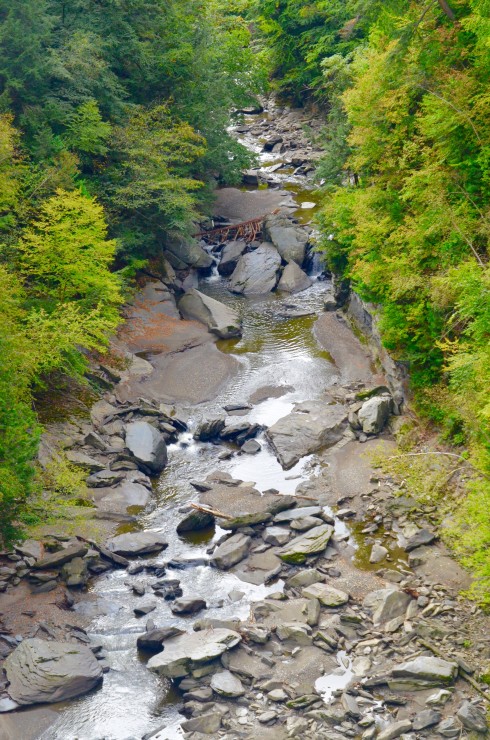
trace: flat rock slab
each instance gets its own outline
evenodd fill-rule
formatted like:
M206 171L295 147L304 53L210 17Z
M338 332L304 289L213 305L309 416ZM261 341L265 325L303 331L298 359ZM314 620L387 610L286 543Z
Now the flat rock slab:
M147 665L150 670L168 678L178 678L188 675L192 670L217 658L227 651L236 646L241 640L241 636L235 631L223 628L218 628L183 634L172 638L165 642L165 651L151 658Z
M46 570L58 568L76 557L84 557L88 551L88 547L84 544L80 543L68 547L59 551L46 556L37 561L34 566L35 569L46 569Z
M326 524L311 529L306 533L292 540L283 548L278 553L279 557L285 562L292 564L301 564L305 562L309 556L316 554L325 550L333 533L334 529L331 525Z
M291 496L283 496L266 493L262 494L251 486L237 486L232 488L228 485L217 484L209 491L200 494L200 503L211 509L217 510L231 517L231 520L218 520L221 527L231 529L251 523L258 523L268 521L275 514L285 509L290 509L295 506L296 500Z
M308 624L314 620L311 619L312 613L312 599L304 598L297 598L284 601L278 601L270 599L253 603L251 609L254 620L262 626L268 628L275 629L280 625L286 623L298 622Z
M211 557L211 564L217 568L222 570L226 570L237 564L246 557L251 543L251 537L240 533L233 535L226 540L221 545L216 548Z
M267 430L266 435L271 443L277 458L284 469L291 469L301 458L319 450L337 443L342 437L347 426L347 412L340 404L328 404L323 401L309 401L300 404L296 404L292 412L286 416L282 418Z
M151 495L150 491L144 486L136 482L128 480L115 487L105 487L93 489L93 497L97 507L101 513L108 512L112 514L117 513L125 514L129 507L139 507L144 508L149 502Z
M391 673L393 677L435 682L450 683L456 679L458 672L458 665L437 657L425 656L421 656L411 661L409 661L394 667Z
M135 556L152 553L159 552L168 546L164 536L154 532L144 531L146 532L139 532L127 533L115 536L107 541L106 546L109 551L114 552L119 555Z
M88 692L102 681L103 675L102 669L91 650L86 646L73 643L50 642L36 638L24 639L5 661L4 666L9 683L8 692L12 699L22 706L40 703L50 703L63 701Z
M230 698L236 698L245 694L245 689L239 678L229 671L225 670L214 674L211 680L211 689L220 696Z
M349 594L337 589L322 583L315 583L303 589L302 593L305 598L317 598L323 606L332 607L337 607L348 603L349 599Z

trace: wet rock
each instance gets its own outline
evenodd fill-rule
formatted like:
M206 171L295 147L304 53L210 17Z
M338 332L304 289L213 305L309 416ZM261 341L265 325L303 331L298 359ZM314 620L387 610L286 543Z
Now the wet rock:
M197 531L209 528L215 521L213 515L200 511L194 510L185 517L177 526L177 533L180 534L193 531Z
M180 586L180 581L176 579L168 579L164 580L161 580L154 584L151 585L157 596L162 596L167 601L172 601L182 596L183 592Z
M422 529L408 539L404 549L406 552L410 552L414 550L419 547L429 545L433 543L436 539L436 535L426 529Z
M466 730L472 731L483 734L488 734L488 725L484 712L473 704L468 701L465 701L458 711L457 716Z
M250 439L246 441L241 447L241 452L248 454L256 454L260 452L262 448L260 444L255 440Z
M221 714L218 712L210 712L183 722L181 726L185 733L196 733L210 735L216 735L221 725Z
M131 532L115 536L107 541L106 546L109 551L118 555L134 557L144 554L159 552L168 546L168 544L162 535L154 532L146 531L141 532Z
M404 719L397 722L391 724L379 734L377 740L394 740L404 734L408 732L412 729L412 725L411 721L407 719Z
M64 701L88 692L102 681L102 669L88 646L75 643L68 643L53 641L49 642L36 638L29 638L22 641L6 660L4 666L9 684L8 690L11 698L20 705L26 705Z
M181 598L176 600L172 603L171 608L172 613L180 615L188 615L197 613L202 610L207 608L206 602L202 599L197 598L193 599L185 599Z
M232 292L248 295L254 295L266 294L273 290L276 286L281 263L281 258L277 250L271 245L264 244L253 252L241 256L230 280L230 288Z
M301 564L305 562L308 556L316 554L325 550L333 532L333 527L330 525L323 525L310 530L305 534L292 540L278 553L279 557L285 562L292 564Z
M147 602L147 603L139 605L133 609L135 615L139 617L140 616L145 616L150 613L156 609L156 602Z
M184 269L188 266L194 267L198 269L207 269L212 265L213 261L210 255L194 240L190 238L176 237L167 237L165 248L165 256L168 260L173 268L178 270Z
M454 681L457 676L458 670L457 664L442 659L437 657L421 656L411 661L402 664L393 668L391 673L394 678L398 678L432 683L450 683Z
M242 179L243 183L247 185L258 186L259 184L259 174L257 170L247 170L242 173Z
M388 549L376 543L372 547L369 562L373 564L381 563L385 559L388 554Z
M157 473L161 472L167 463L167 450L165 441L163 436L157 429L147 422L142 421L138 421L127 424L126 431L126 446L138 464L142 468L144 472Z
M260 425L245 421L240 422L236 422L228 424L224 427L220 433L220 438L226 441L233 440L240 444L248 439L256 436L261 429Z
M210 685L214 692L221 696L228 698L237 698L245 694L245 689L239 678L228 670L224 670L213 675Z
M184 319L192 319L204 324L210 332L223 339L233 338L241 336L241 323L238 315L234 310L222 303L206 295L195 289L191 289L185 293L178 303L178 308Z
M225 420L221 417L210 417L200 423L194 435L194 439L198 441L205 442L211 441L219 437L225 426ZM196 487L193 482L194 487Z
M217 548L216 548L211 557L211 564L220 569L227 570L238 563L245 558L250 547L251 537L238 533L229 538Z
M411 600L410 596L404 592L393 588L389 588L373 592L367 595L363 602L363 606L373 611L372 617L374 625L382 624L396 617L404 615Z
M342 437L347 425L347 415L345 409L337 404L327 405L320 402L308 401L300 404L296 404L293 411L281 419L268 429L267 436L270 441L278 459L284 469L290 469L303 457L338 442Z
M305 290L312 285L312 281L304 271L299 266L296 262L292 260L288 263L284 269L278 284L278 290L290 293L297 293Z
M302 593L304 597L318 599L323 606L332 607L337 607L348 603L349 599L349 594L322 583L315 583L303 589Z
M275 247L283 259L288 262L292 260L301 266L305 260L306 245L308 241L308 235L305 229L295 224L283 214L273 214L265 220L264 227L264 231L265 235Z
M152 629L138 636L137 641L137 648L154 652L160 652L163 648L163 643L169 638L183 634L184 632L178 628L171 626L173 627L159 628Z
M440 713L432 709L428 709L421 712L416 715L413 721L413 730L420 731L432 727L437 724L441 721L442 717Z
M54 553L47 555L36 562L33 567L36 569L44 570L55 569L59 568L74 558L82 558L88 553L88 548L86 544L79 543L70 546Z
M196 632L187 633L171 638L165 642L165 651L151 658L147 665L149 669L163 676L174 678L186 676L195 668L202 666L217 658L227 651L236 646L241 640L241 636L235 631L223 628L213 629L212 628Z
M222 251L220 261L218 267L218 271L221 275L228 276L232 274L235 269L239 259L245 250L247 245L245 241L237 240L226 243Z
M391 396L374 396L363 403L358 413L358 418L363 430L364 434L377 434L381 432L387 423L392 407L392 400Z

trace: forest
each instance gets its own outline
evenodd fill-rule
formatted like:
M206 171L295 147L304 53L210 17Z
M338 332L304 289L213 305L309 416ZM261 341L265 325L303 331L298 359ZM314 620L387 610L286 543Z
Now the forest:
M319 221L326 264L338 278L380 309L382 340L395 359L407 366L417 411L440 431L441 438L471 470L457 514L455 548L478 577L479 597L490 594L490 565L486 551L490 542L490 321L488 246L490 230L490 0L72 0L0 0L0 482L1 535L8 540L16 531L39 484L33 464L41 430L35 410L35 396L56 374L83 377L89 352L103 350L118 323L134 277L168 240L191 235L195 222L207 212L215 185L238 182L251 157L227 132L231 112L253 102L256 95L269 91L291 105L312 107L325 120L320 142L324 152L317 174L323 204Z

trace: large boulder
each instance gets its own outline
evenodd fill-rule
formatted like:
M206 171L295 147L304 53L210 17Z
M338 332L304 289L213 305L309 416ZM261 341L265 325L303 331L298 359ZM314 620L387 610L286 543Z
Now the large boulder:
M304 271L299 266L295 261L291 260L285 267L278 285L278 289L290 293L296 293L307 289L312 285L312 281Z
M393 588L388 588L375 591L368 594L363 601L363 606L368 609L372 610L373 623L376 625L383 624L394 618L404 616L411 600L411 596L403 591Z
M10 697L20 705L26 705L64 701L88 692L103 680L102 668L89 647L74 643L50 642L36 638L29 638L22 641L6 660L4 666L9 683L8 690Z
M34 568L46 570L61 568L64 564L75 558L82 558L88 553L88 546L82 543L74 544L44 557L40 559L35 563Z
M190 266L200 269L207 269L212 265L213 261L210 255L194 240L190 238L174 237L169 237L166 244L165 256L168 260L174 269L180 270Z
M168 678L179 678L187 675L193 670L217 658L240 642L242 637L236 632L225 628L207 629L196 632L187 633L171 638L165 642L165 650L150 659L147 665L150 670Z
M248 295L257 295L266 294L273 290L276 286L281 265L281 258L277 250L272 245L266 244L262 244L259 248L254 251L241 256L235 269L231 277L230 288L232 292Z
M369 434L376 434L382 431L386 424L392 409L392 398L388 395L382 395L373 397L364 402L361 408L358 412L358 419L364 433Z
M453 682L456 678L458 673L458 664L437 657L427 656L420 656L410 661L408 661L393 668L391 673L394 678L410 680L416 682L424 682L428 685L436 685Z
M301 564L305 562L308 556L314 555L325 550L333 533L334 529L331 525L325 524L311 529L306 533L294 539L279 551L278 555L284 562L292 564Z
M136 421L127 425L126 430L126 447L135 459L137 463L145 472L148 471L155 474L161 472L167 463L167 450L165 440L162 434L153 426L147 422L141 421Z
M154 532L146 531L141 532L132 532L117 535L107 541L106 546L107 550L123 556L131 556L135 557L141 555L159 552L168 546L168 544L162 535Z
M290 469L303 457L338 442L342 437L347 425L347 415L345 409L338 404L327 405L319 401L310 401L296 405L291 413L277 421L266 433L279 461L284 469Z
M247 245L245 241L241 240L237 240L226 243L222 251L220 261L218 267L218 272L224 276L228 276L232 274L236 267L239 259L245 250Z
M305 229L295 224L284 214L273 214L265 220L264 229L264 234L276 248L282 258L286 261L292 260L301 266L304 262L305 256L306 245L308 241L308 235Z
M241 337L241 323L238 314L232 309L220 302L206 295L195 289L191 289L182 297L178 303L178 308L184 319L193 319L198 321L206 326L210 332L224 339L237 337Z

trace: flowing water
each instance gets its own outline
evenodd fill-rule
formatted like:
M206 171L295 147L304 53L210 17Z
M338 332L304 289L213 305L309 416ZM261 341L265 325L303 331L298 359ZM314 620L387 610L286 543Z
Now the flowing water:
M243 418L269 426L290 411L297 402L319 398L339 381L339 373L328 353L317 344L312 332L314 322L323 309L322 301L329 284L319 279L306 292L289 297L272 294L264 298L248 299L231 295L216 271L200 281L199 289L240 311L243 322L243 336L240 340L218 342L219 350L236 356L240 369L213 401L184 409L191 428L169 447L169 464L155 485L153 508L141 516L138 527L166 533L170 545L156 560L162 563L179 556L191 561L185 569L167 570L168 577L180 578L184 596L203 597L208 603L205 618L247 618L251 602L281 588L281 580L268 587L249 584L232 574L214 569L202 563L208 549L224 532L217 527L185 538L176 535L176 525L182 517L181 508L198 497L189 480L205 478L208 473L218 469L246 481L253 481L261 492L272 487L284 493L293 493L299 484L315 476L319 469L315 456L304 458L291 470L284 472L261 436L262 451L255 456L234 454L230 460L219 460L218 455L224 447L194 442L191 431L199 418L220 411L226 403L253 400L253 408ZM149 656L136 651L136 637L145 629L146 617L136 618L132 612L135 606L152 598L149 594L137 598L127 584L134 581L149 582L155 578L144 573L135 576L116 570L97 578L91 588L91 598L78 604L79 611L92 619L89 631L92 637L102 644L111 667L100 689L58 708L60 718L41 737L45 740L130 740L165 726L164 738L180 737L179 693L168 680L158 677L145 668ZM340 655L338 673L322 678L318 689L328 697L334 689L347 684L351 676L349 663ZM156 625L176 625L188 628L191 619L172 615L168 602L156 598L157 608L149 615ZM313 200L293 183L291 192L299 200ZM306 315L288 319L283 314L297 307ZM229 599L229 595L235 589L245 594L237 603ZM337 531L346 532L346 526L338 520Z

